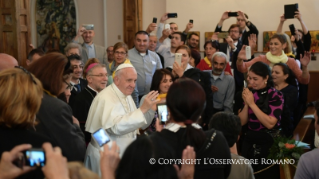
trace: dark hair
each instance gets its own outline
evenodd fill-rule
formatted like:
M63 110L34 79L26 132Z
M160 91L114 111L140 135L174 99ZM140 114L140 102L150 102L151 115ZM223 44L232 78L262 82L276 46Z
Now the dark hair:
M283 63L277 63L273 65L276 66L280 66L282 69L284 75L288 74L288 78L284 81L289 84L297 87L296 78L292 71L291 70L288 66L287 64Z
M250 68L249 71L251 71L257 75L260 76L265 79L268 75L267 86L268 87L274 87L274 84L272 78L271 71L268 65L262 62L258 61L259 62L255 62Z
M77 60L78 61L82 61L81 55L80 57L78 54L72 54L67 57L69 61Z
M140 34L145 35L147 35L149 38L149 33L148 33L145 31L139 30L141 31L136 32L135 35L135 39L136 37L136 36Z
M43 50L39 49L34 49L30 51L27 58L28 58L28 60L32 61L32 57L36 54L40 55L38 56L43 56L44 54Z
M282 44L283 44L287 43L287 39L284 34L280 33L275 33L270 39L270 40L274 39L278 39L281 43Z
M170 22L169 25L176 24L175 22Z
M181 41L183 41L185 43L186 38L184 34L181 32L173 32L171 35L177 34L180 35Z
M195 123L197 122L204 110L206 97L205 93L203 89L200 84L195 81L191 79L182 77L175 81L171 86L168 92L166 99L168 108L170 112L170 116L177 122L186 122L186 120L190 120ZM197 129L193 127L187 121L186 126L186 136L183 138L184 144L194 146L198 150L205 141L205 136L202 130Z
M190 38L194 35L199 37L199 35L197 33L193 32L188 35L188 39L192 39Z
M241 127L241 122L239 117L231 113L227 112L219 112L215 114L214 114L210 121L209 125L209 129L211 129L213 128L222 132L227 141L229 147L232 147L236 142L241 131L242 125Z
M242 30L241 32L240 27L238 24L233 24L229 27L228 32L229 34L230 32L230 30L234 28L238 28L239 32L239 34L242 34Z
M156 70L153 76L151 85L150 90L150 91L154 90L157 91L161 90L159 88L161 82L164 77L164 76L169 75L172 79L173 80L174 78L172 74L169 70L165 69L160 69Z
M142 136L138 138L128 146L123 155L120 161L116 171L116 179L138 178L141 179L158 179L162 178L169 179L177 179L177 175L176 171L172 165L167 164L167 165L163 164L163 165L158 164L158 159L162 158L165 159L171 159L176 158L174 155L175 151L165 142L163 138L157 135L151 135L150 137ZM149 162L152 157L156 162L155 164L151 165Z
M52 95L58 96L62 88L63 78L63 74L66 66L68 62L66 56L60 53L53 52L48 54L47 54L42 57L38 60L34 62L29 66L28 65L27 70L31 72L33 74L42 82L44 90L48 90Z
M200 53L195 49L191 49L191 55L194 60L195 66L196 67L197 66L201 59Z
M221 49L220 48L219 43L218 41L207 40L209 41L206 41L204 45L204 50L208 44L212 44L210 45L217 50Z

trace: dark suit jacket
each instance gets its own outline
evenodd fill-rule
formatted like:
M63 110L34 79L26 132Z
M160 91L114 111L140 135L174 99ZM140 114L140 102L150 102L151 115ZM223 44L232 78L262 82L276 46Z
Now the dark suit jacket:
M30 130L24 129L16 129L8 128L4 126L0 127L0 144L1 142L0 149L0 159L1 157L3 152L12 150L15 146L22 144L31 144L33 148L42 148L43 143L45 142L49 142L54 146L56 145L52 144L51 140L45 136ZM17 178L26 178L43 179L44 177L43 173L40 167L35 170L20 176L20 177Z
M91 139L91 134L87 132L85 132L85 125L90 107L93 100L96 95L96 92L87 87L85 87L75 98L72 102L69 103L73 111L73 116L79 120L81 129L84 134L85 134L85 139L86 143L89 143Z
M62 149L62 154L70 161L83 161L85 155L86 149L84 138L84 136L79 126L73 123L72 116L72 110L70 106L66 103L61 100L44 93L40 109L37 115L37 119L39 120L39 124L36 127L36 132L44 135L54 142L58 146Z
M75 98L80 92L75 90L76 86L75 88L75 85L71 92L71 95L69 99L69 103L73 103L73 101ZM80 79L81 92L87 85L87 81L83 79L80 78L79 81Z

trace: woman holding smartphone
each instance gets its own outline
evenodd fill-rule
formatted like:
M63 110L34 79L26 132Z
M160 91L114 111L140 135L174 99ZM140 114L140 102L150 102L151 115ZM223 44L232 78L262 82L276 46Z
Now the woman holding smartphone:
M175 80L181 77L187 77L192 79L196 81L201 85L205 92L206 96L206 107L204 112L202 116L202 125L206 128L209 121L212 116L213 106L213 94L211 88L210 74L206 72L202 72L198 69L197 68L193 68L189 63L191 56L191 52L189 47L185 45L182 45L177 48L175 52L181 54L181 64L180 64L176 61L174 62L173 67L167 67L168 70L172 71Z
M150 91L158 91L159 95L158 97L159 101L158 103L166 103L166 96L169 89L173 82L173 76L171 72L166 69L159 69L155 71L152 81ZM150 110L145 114L143 115L148 119L154 119L149 129L152 132L156 131L155 130L155 118L159 116L156 115L157 107L156 105L153 105L152 109ZM140 106L142 106L143 103L146 96L146 95L142 97L140 102Z
M53 142L45 136L30 129L34 128L37 124L36 119L36 115L39 111L43 95L42 89L43 87L41 82L32 74L22 67L15 67L15 68L4 70L0 72L0 144L0 157L4 151L9 151L18 145L25 144L31 144L33 148L41 148L44 142ZM44 177L40 167L20 177L23 178L28 178L43 179Z

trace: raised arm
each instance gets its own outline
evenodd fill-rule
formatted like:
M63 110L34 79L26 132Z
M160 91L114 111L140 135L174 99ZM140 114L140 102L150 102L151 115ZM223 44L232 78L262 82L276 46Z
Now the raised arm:
M284 14L280 16L280 22L277 29L277 33L282 33L282 28L284 23L286 19L285 20Z

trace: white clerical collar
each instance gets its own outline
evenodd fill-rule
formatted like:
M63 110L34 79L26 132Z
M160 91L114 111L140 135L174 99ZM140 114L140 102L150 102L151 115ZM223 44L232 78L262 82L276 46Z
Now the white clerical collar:
M126 98L127 96L122 93L115 84L116 83L112 83L111 85L115 93L121 98Z
M98 92L88 85L86 86L92 90L92 91L96 92L97 95L98 93Z
M186 126L182 126L176 123L169 123L163 128L166 129L172 132L176 132L181 128L186 128ZM197 129L201 129L201 125L200 127L197 123L192 123L192 127L196 128Z

